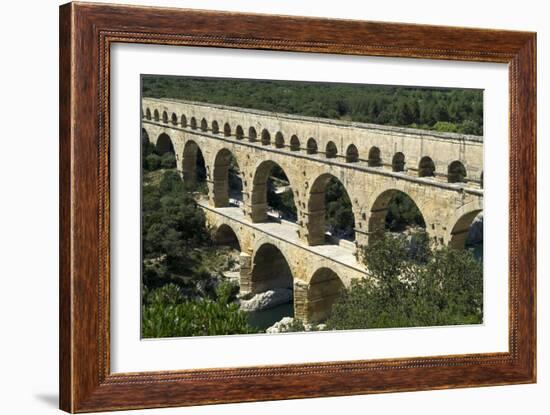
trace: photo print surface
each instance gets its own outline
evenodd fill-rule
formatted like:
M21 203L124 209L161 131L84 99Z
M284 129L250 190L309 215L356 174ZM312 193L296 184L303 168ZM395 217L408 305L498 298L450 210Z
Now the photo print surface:
M483 324L483 90L471 89L144 75L141 79L142 260L141 338L155 338L392 328Z

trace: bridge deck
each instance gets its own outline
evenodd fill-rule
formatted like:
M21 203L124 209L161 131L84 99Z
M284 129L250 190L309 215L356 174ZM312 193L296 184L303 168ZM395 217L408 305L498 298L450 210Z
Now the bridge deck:
M338 263L363 273L365 272L365 267L358 262L353 251L348 248L334 244L310 246L301 241L298 236L299 225L285 221L278 222L273 220L268 222L258 223L254 223L245 217L240 207L225 207L215 208L208 206L207 202L200 199L197 203L204 209L225 217L240 224L251 228L270 237L277 239L314 254Z

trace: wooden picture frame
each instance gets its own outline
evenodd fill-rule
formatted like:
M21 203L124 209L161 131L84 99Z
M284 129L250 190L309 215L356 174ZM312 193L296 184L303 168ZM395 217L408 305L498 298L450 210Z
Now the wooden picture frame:
M60 7L60 408L69 412L83 412L329 396L526 383L536 381L536 33L357 21L98 4L70 3ZM135 373L110 373L109 301L110 233L109 210L109 96L110 46L118 42L285 51L505 63L509 65L510 179L509 352L376 360L294 364L276 366Z

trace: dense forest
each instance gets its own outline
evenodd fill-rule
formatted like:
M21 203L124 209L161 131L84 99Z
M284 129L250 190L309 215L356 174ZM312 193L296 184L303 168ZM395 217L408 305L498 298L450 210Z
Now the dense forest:
M433 130L478 135L483 135L483 91L471 89L436 88L332 83L322 83L287 81L197 78L158 76L147 75L142 77L142 93L144 97L180 99L309 116Z

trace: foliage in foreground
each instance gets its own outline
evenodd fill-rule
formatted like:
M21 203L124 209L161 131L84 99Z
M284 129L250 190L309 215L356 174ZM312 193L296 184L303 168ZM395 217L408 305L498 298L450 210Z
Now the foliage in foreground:
M327 321L327 329L350 329L433 326L438 325L477 324L482 322L483 298L483 278L482 265L469 250L458 250L445 247L434 250L430 249L426 238L422 246L411 251L409 242L403 237L386 233L380 235L365 248L364 254L369 273L375 283L364 280L354 281L333 306L331 317Z

